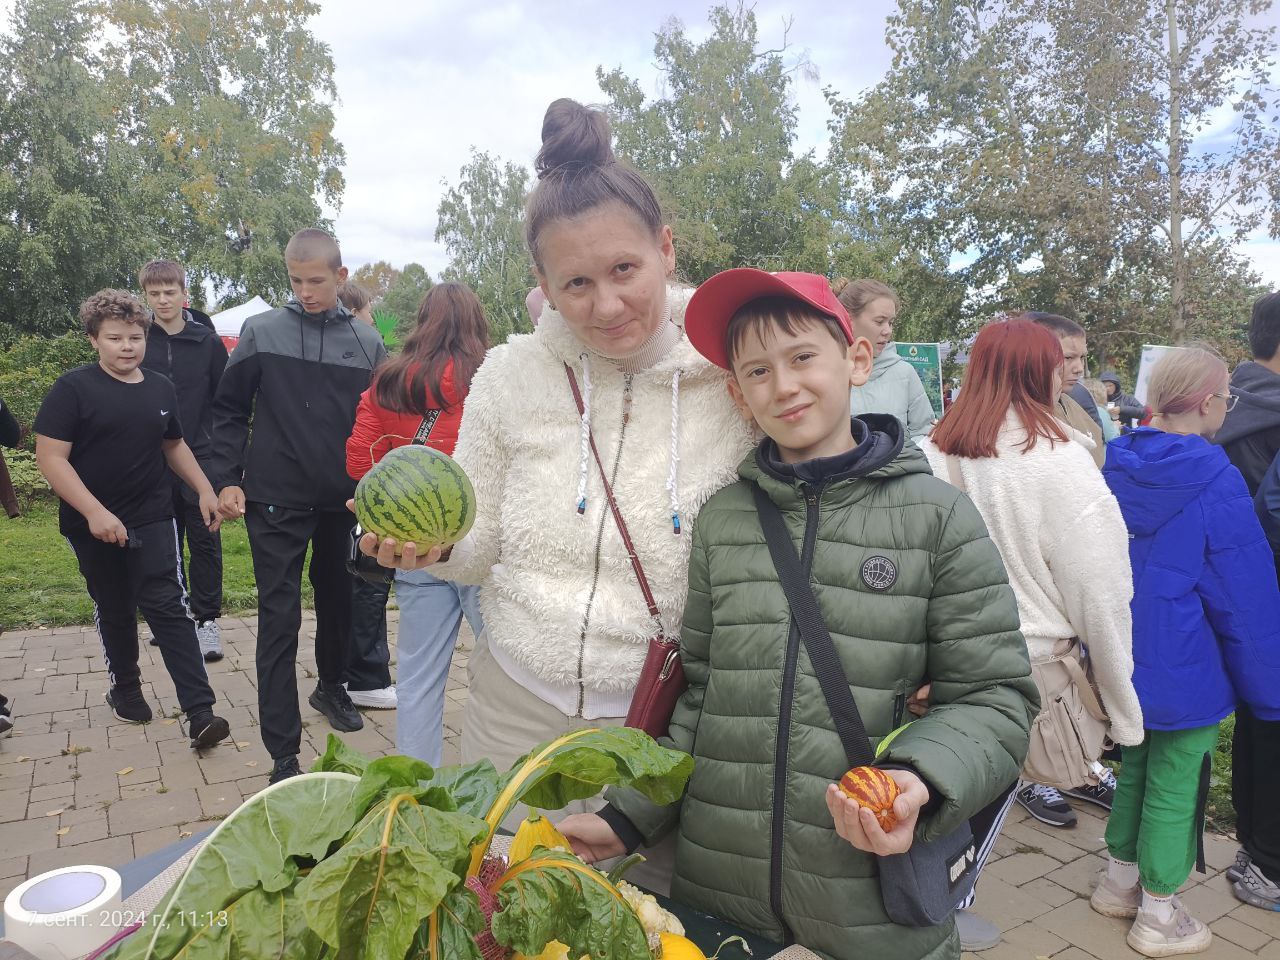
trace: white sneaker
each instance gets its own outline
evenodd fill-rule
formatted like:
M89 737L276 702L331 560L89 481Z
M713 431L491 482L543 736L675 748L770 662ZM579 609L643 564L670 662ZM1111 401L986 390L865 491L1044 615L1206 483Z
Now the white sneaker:
M353 690L348 688L348 694L353 704L358 707L389 710L397 708L397 697L396 688L393 684L385 688L369 690Z
M1209 927L1191 915L1183 904L1175 897L1173 901L1173 914L1167 921L1147 913L1140 909L1125 939L1130 947L1145 956L1155 958L1175 956L1202 952L1208 949L1212 942L1212 933Z
M223 659L224 653L220 638L220 629L216 620L198 621L196 631L199 645L203 658L207 663Z

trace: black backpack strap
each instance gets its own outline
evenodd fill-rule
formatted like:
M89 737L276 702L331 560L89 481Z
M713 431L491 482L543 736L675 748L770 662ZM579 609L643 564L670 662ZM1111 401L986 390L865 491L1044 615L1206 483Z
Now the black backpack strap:
M412 445L425 445L429 438L441 413L441 409L430 409L425 414L411 442Z
M771 556L792 612L792 617L802 639L817 677L851 768L873 763L874 754L840 660L782 515L777 506L757 484L751 484L759 518Z

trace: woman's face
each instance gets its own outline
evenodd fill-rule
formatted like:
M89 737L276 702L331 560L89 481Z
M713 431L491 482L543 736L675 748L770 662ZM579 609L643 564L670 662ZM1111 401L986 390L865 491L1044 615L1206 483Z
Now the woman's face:
M665 315L667 277L674 271L674 252L671 229L666 225L655 235L626 206L611 203L594 209L577 218L554 222L543 230L540 240L542 263L538 281L547 298L583 344L609 357L624 357L636 352L657 330Z
M864 337L872 343L874 356L878 357L893 339L894 325L896 321L897 308L892 298L882 297L872 301L856 316L851 317L855 335Z

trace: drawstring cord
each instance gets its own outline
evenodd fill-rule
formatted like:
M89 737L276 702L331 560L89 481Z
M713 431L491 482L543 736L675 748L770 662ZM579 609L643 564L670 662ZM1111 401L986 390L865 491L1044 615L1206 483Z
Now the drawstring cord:
M589 472L590 444L590 418L592 385L590 373L590 358L584 351L579 358L582 364L583 374L583 408L580 418L580 466L576 508L579 515L585 515L587 501L586 495Z
M672 384L671 411L671 429L669 459L669 472L666 485L670 496L671 517L674 535L679 535L682 530L680 511L678 482L679 448L679 385L683 370L677 369L674 374Z

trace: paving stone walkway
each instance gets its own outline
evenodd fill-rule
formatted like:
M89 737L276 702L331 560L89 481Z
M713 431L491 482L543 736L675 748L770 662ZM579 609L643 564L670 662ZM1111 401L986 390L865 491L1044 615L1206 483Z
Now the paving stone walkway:
M221 622L226 658L208 667L221 713L231 721L233 741L198 757L188 747L169 680L155 648L143 645L144 689L157 718L143 726L119 723L102 701L108 684L93 626L0 632L0 691L15 702L15 731L0 743L0 899L30 875L80 862L119 866L208 827L266 784L271 762L258 737L254 657L255 617L224 617ZM1072 831L1043 827L1015 807L981 882L975 911L1003 929L1004 942L980 955L985 960L1130 960L1139 956L1124 944L1125 923L1093 914L1086 901L1102 861L1104 820L1078 804L1079 823ZM1211 924L1216 936L1209 960L1280 960L1280 916L1238 903L1221 873L1234 857L1235 844L1226 837L1206 836L1208 876L1194 874L1181 895L1196 916ZM303 726L303 769L323 749L329 727L305 702L314 685L313 615L304 614L299 676ZM456 762L471 639L464 626L447 691L445 763ZM372 756L393 752L395 711L365 711L365 729L344 737L350 745ZM393 649L398 614L389 612Z

